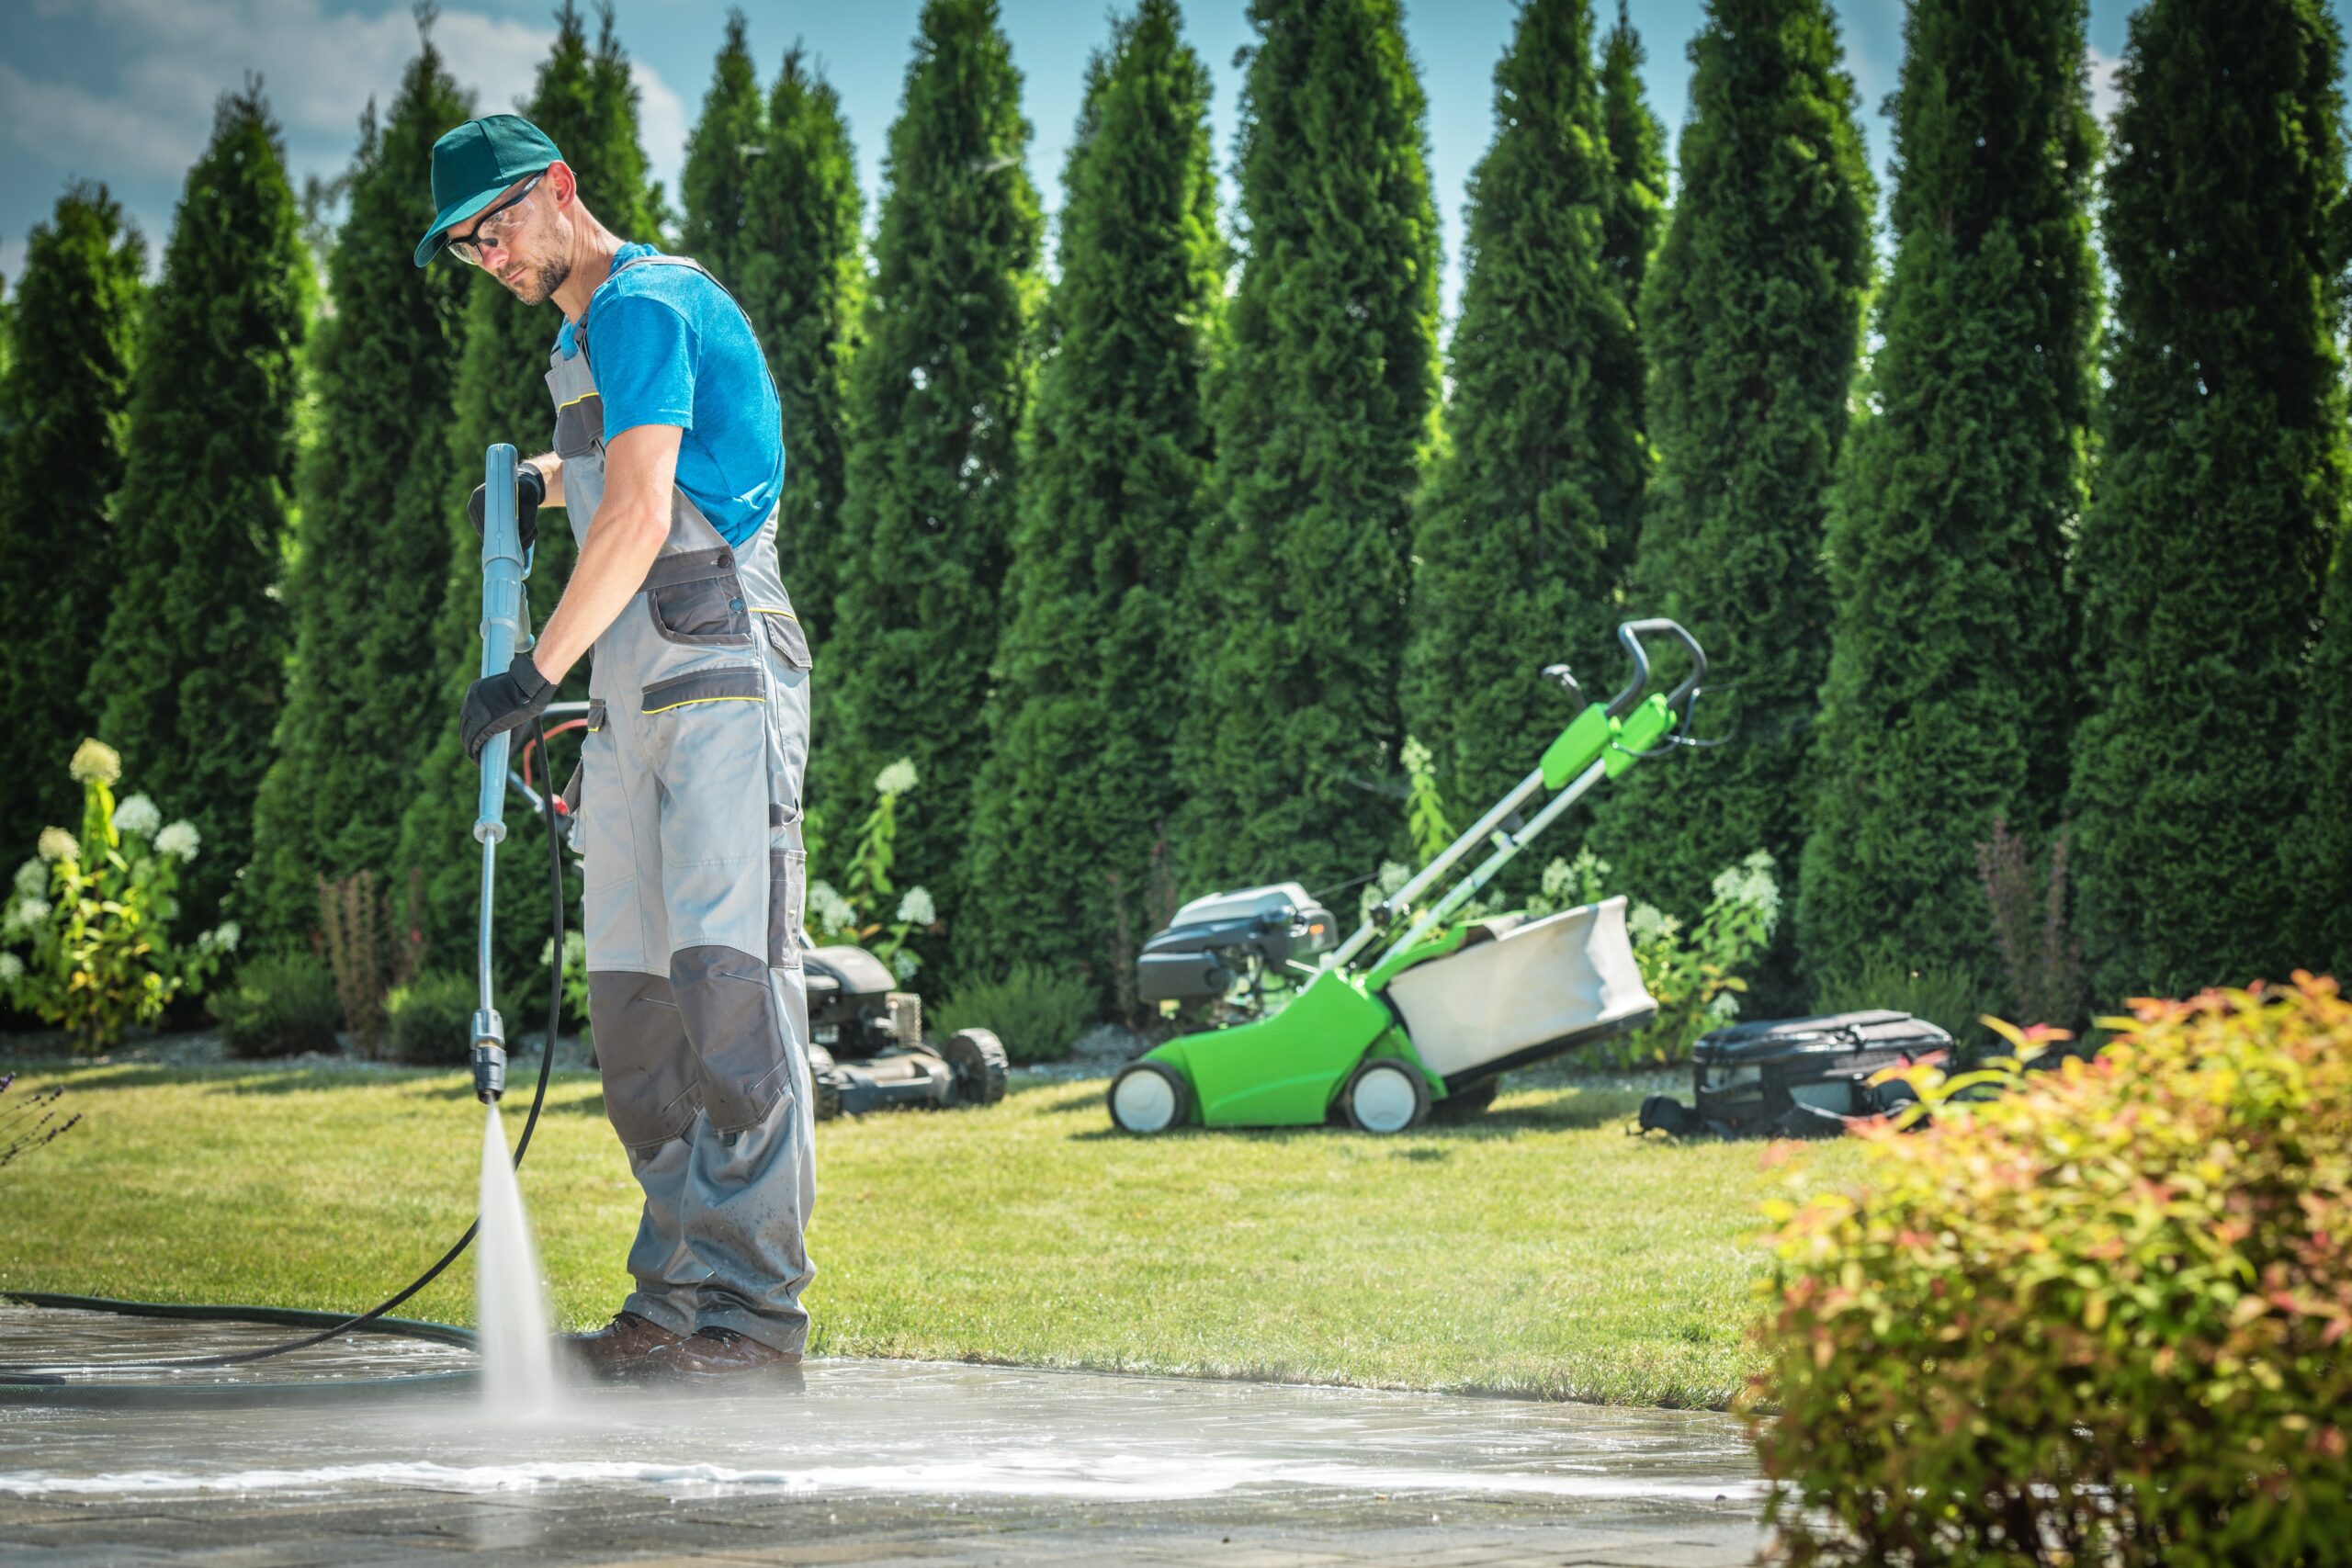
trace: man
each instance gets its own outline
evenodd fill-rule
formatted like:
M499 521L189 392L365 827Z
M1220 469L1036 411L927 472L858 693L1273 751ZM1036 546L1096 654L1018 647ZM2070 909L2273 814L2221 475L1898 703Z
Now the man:
M537 717L571 666L593 649L590 715L576 789L592 1020L607 1108L645 1196L640 1228L628 1260L637 1286L608 1326L571 1341L600 1372L742 1373L797 1361L808 1334L800 1295L812 1273L803 1239L814 1190L807 1011L799 948L806 876L799 820L808 729L808 648L778 576L774 536L784 467L778 398L748 320L700 265L614 236L582 204L574 173L545 133L518 116L493 116L459 125L434 146L431 177L438 215L414 254L420 267L443 248L492 274L527 305L553 300L563 314L547 375L555 407L554 449L518 468L518 520L528 549L540 506L564 506L580 546L577 565L534 648L468 691L461 723L467 750Z

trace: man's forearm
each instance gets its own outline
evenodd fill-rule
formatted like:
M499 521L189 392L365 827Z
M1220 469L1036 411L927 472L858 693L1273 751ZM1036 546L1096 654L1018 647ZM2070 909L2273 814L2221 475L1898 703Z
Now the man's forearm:
M533 661L547 679L558 682L621 613L639 590L666 537L670 521L666 513L642 509L631 513L614 504L618 498L609 497L593 519L585 543L558 605L539 633Z
M684 431L676 426L641 424L617 434L605 446L605 486L584 534L582 552L557 608L543 629L534 651L534 662L546 679L557 682L616 618L639 591L669 535L676 452ZM560 493L560 464L548 481L551 501Z

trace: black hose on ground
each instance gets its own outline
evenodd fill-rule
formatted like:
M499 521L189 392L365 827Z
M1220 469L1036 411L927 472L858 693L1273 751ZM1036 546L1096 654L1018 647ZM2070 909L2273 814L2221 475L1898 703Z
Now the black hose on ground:
M107 1371L216 1367L250 1363L306 1348L375 1323L430 1284L464 1253L478 1234L479 1216L443 1256L401 1291L368 1310L305 1336L254 1350L209 1356L107 1363ZM514 1151L514 1165L519 1170L538 1120L550 1077L560 1017L563 967L564 905L560 830L555 808L555 790L541 791L541 810L548 830L552 946L550 997L541 1065L526 1123ZM541 755L548 757L543 719L537 725ZM16 1370L0 1364L0 1382Z

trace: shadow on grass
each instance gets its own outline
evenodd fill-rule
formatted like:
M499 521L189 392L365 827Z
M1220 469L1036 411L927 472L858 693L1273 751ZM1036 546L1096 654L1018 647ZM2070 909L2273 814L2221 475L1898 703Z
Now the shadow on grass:
M76 1097L160 1088L193 1088L213 1095L283 1094L317 1089L360 1088L399 1083L409 1077L447 1069L410 1069L362 1063L287 1066L265 1059L195 1065L75 1062L16 1068L49 1078L72 1075L71 1090Z
M1306 1126L1208 1128L1194 1124L1152 1135L1157 1139L1239 1136L1261 1142L1281 1142L1299 1137L1404 1138L1411 1144L1398 1149L1396 1157L1430 1161L1448 1158L1449 1150L1429 1147L1430 1139L1442 1144L1513 1138L1527 1134L1590 1130L1630 1121L1637 1112L1639 1097L1622 1089L1569 1088L1533 1103L1511 1105L1454 1118L1440 1115L1402 1134L1368 1134L1351 1128L1336 1114L1323 1124ZM1089 1109L1102 1111L1101 1093L1063 1097L1045 1108L1051 1113ZM1068 1134L1072 1142L1094 1142L1135 1137L1110 1125L1106 1111L1102 1125Z

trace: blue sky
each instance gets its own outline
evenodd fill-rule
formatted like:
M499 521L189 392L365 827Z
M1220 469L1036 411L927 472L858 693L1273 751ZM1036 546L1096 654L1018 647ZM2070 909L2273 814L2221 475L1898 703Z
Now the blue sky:
M295 174L334 175L351 156L359 110L371 96L388 102L415 40L409 0L0 0L0 272L14 279L28 232L75 176L106 180L160 251L186 168L203 146L216 96L258 72L283 126ZM1458 290L1462 206L1467 175L1491 136L1491 72L1510 34L1518 0L1407 0L1406 31L1428 96L1432 185L1443 217L1448 310ZM744 1L763 83L794 39L802 39L842 96L872 211L887 128L896 112L920 0L870 0L819 6ZM618 30L635 62L643 99L642 130L654 170L674 196L685 136L700 108L729 0L616 0ZM1003 20L1025 81L1023 107L1034 129L1030 165L1049 209L1059 205L1058 180L1088 56L1108 35L1106 0L1002 0ZM551 37L553 0L445 0L435 35L485 112L507 108L525 92ZM1901 0L1846 0L1838 6L1849 63L1864 106L1874 166L1883 175L1891 146L1881 102L1897 83L1903 17ZM1700 24L1700 0L1634 0L1631 15L1647 47L1651 102L1672 131L1683 119L1689 68L1685 47ZM1233 56L1250 39L1246 0L1192 0L1184 8L1189 39L1213 70L1218 157L1230 153L1240 79ZM2108 109L2107 74L2122 48L2132 0L2091 0L2089 36L2094 96ZM1612 0L1597 0L1605 24Z

